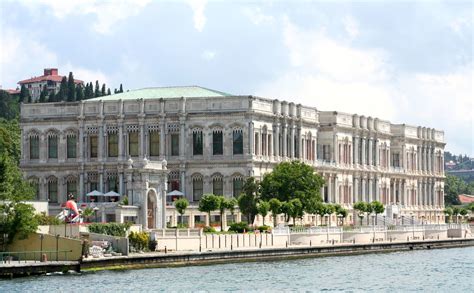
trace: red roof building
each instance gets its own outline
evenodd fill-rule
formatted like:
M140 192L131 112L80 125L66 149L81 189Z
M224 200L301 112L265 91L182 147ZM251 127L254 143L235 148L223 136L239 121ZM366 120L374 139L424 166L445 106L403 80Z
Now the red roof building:
M457 196L459 197L458 198L461 204L465 204L474 203L474 195L461 194Z
M48 94L54 91L55 95L59 90L60 84L63 77L64 76L58 75L58 68L45 68L43 76L34 77L20 81L19 80L18 84L27 86L26 87L29 91L33 102L39 99L42 90L46 87ZM74 79L75 84L83 84L83 80Z

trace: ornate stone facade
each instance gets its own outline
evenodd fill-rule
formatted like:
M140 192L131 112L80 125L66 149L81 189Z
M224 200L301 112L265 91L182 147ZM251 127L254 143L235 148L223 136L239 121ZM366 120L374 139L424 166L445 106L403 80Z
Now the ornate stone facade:
M294 103L251 96L233 96L211 90L194 94L192 87L183 93L176 92L162 99L151 89L121 94L74 103L25 104L21 108L22 153L21 166L30 180L38 182L40 199L63 203L67 191L75 192L81 196L94 189L104 192L113 189L132 198L132 193L141 188L139 205L144 203L145 187L133 187L129 160L140 163L149 160L152 164L167 161L167 190L181 190L192 203L198 201L202 194L213 193L230 197L239 195L245 177L252 176L260 178L277 164L284 161L299 160L311 165L325 178L326 184L320 192L324 200L351 208L354 202L378 200L387 206L387 216L391 218L423 219L427 222L436 222L444 219L442 212L444 205L444 174L443 165L444 133L435 129L391 123L381 119L337 112L326 112ZM142 167L133 165L133 171L141 173ZM163 195L165 187L157 191Z

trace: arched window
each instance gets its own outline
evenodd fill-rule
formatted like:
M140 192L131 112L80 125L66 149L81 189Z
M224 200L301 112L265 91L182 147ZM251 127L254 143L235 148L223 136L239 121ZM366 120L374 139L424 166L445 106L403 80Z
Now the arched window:
M243 133L242 129L234 129L233 132L233 154L235 155L239 155L243 154Z
M234 176L232 181L233 187L233 197L237 198L242 192L243 186L243 177L239 175L235 176Z
M72 133L68 133L66 139L66 154L68 159L75 158L77 157L77 138L76 134Z
M56 177L53 176L48 178L48 201L51 203L58 203L58 182Z
M193 129L193 155L203 155L203 134L201 129Z
M194 176L193 176L192 180L193 186L193 201L198 201L202 198L203 192L203 181L202 176L198 175Z
M31 160L38 159L39 159L39 137L38 133L34 132L31 132L29 136L29 157Z
M222 155L223 153L223 133L221 129L216 129L218 130L214 130L212 135L213 137L213 155Z
M213 175L212 180L213 194L216 195L224 195L223 188L223 179L222 175L218 174L214 176Z
M48 158L51 159L57 159L58 157L58 137L57 133L49 133L48 136Z
M159 156L160 154L160 135L159 128L157 127L149 127L149 155L152 156Z
M76 177L72 176L68 176L66 179L66 183L67 195L71 194L78 198L77 195L77 182Z

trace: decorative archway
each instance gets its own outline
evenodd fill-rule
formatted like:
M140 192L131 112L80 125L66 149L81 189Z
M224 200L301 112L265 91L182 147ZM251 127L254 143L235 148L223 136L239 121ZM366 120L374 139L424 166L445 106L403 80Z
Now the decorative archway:
M155 229L156 227L156 220L157 202L157 198L156 191L153 189L149 189L147 193L147 228L150 229Z

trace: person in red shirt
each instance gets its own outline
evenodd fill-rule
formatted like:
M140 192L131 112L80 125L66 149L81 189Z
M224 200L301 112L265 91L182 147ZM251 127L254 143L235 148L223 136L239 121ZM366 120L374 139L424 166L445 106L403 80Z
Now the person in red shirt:
M77 205L74 199L74 195L70 194L68 196L69 199L66 203L66 209L70 210L69 211L69 217L70 221L74 220L79 214L79 212L77 206Z

